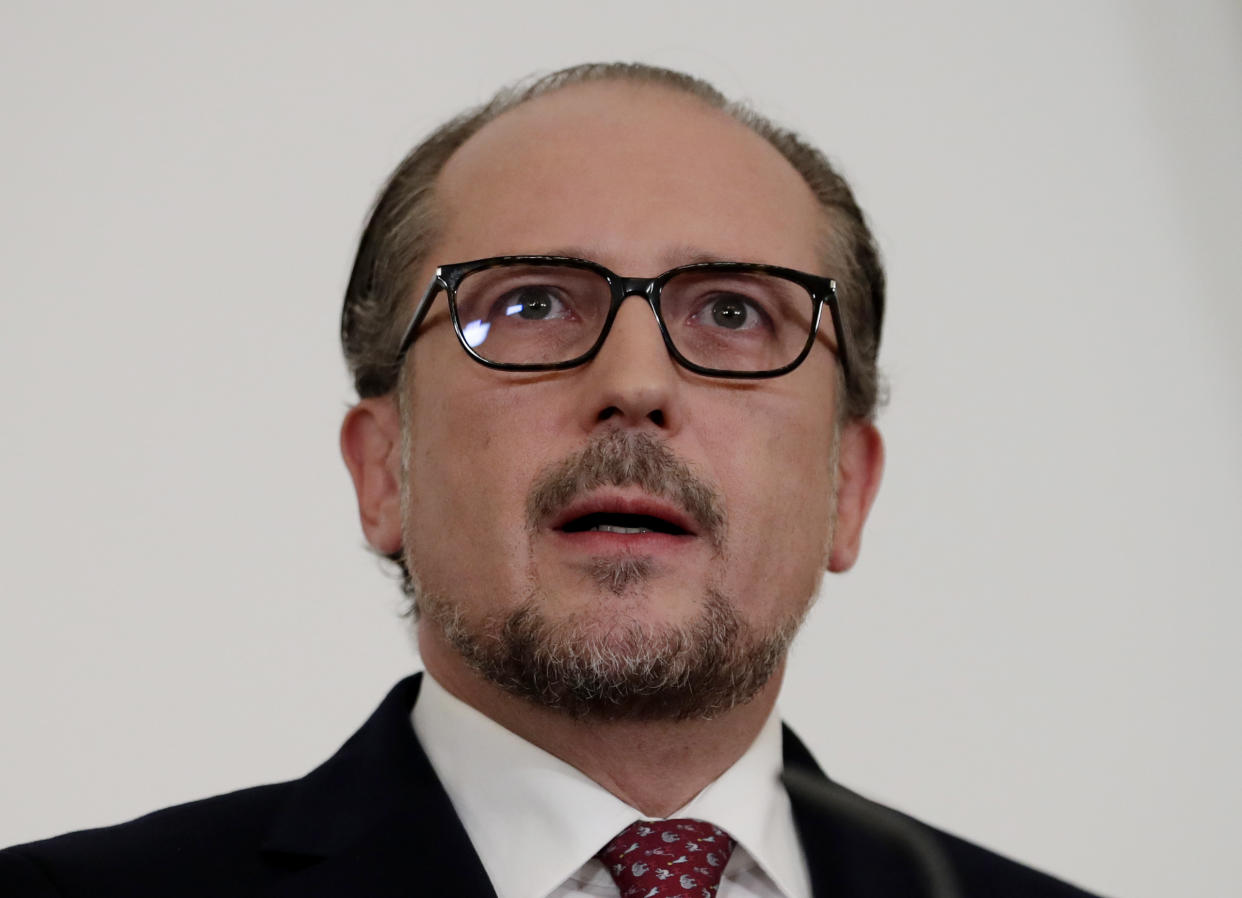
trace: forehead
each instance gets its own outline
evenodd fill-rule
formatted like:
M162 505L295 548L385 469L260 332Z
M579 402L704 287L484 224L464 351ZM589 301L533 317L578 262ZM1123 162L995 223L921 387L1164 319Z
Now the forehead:
M764 139L723 112L694 97L666 87L617 81L570 86L515 107L485 126L454 154L436 182L436 200L442 226L432 265L497 255L525 253L566 253L586 255L627 275L651 274L702 256L781 265L820 272L825 220L812 192L794 168Z

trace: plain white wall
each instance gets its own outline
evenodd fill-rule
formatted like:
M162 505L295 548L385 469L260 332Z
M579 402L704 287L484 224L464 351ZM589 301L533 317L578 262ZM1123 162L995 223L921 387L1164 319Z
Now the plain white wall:
M1229 893L1242 829L1236 634L1242 626L1238 541L1242 534L1242 264L1242 16L1230 0L1166 3L666 3L210 3L7 3L0 15L0 291L0 552L0 845L120 820L172 802L301 774L329 755L415 659L391 584L363 548L335 430L351 395L336 345L337 308L366 207L388 169L430 127L514 77L589 59L630 58L692 70L807 134L841 163L874 221L891 272L890 312L883 355L894 398L881 420L891 460L857 571L829 579L794 656L782 707L833 776L867 793L1099 891L1134 896Z

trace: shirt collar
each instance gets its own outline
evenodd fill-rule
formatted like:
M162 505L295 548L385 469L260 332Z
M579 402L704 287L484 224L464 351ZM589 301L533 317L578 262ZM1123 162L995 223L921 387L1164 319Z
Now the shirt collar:
M499 898L543 898L572 875L620 830L644 816L575 768L526 741L450 694L426 673L412 715L413 728L453 804ZM809 898L809 881L786 793L778 779L781 768L781 728L776 714L771 714L752 746L733 766L672 816L702 818L727 830L789 898Z

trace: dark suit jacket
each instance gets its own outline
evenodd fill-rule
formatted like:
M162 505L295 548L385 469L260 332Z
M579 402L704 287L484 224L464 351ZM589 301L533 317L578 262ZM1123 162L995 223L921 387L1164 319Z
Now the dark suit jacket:
M63 896L152 898L365 896L369 898L425 896L496 896L449 800L413 732L409 717L421 680L415 675L398 683L363 727L327 762L300 780L248 789L164 810L117 826L75 833L0 851L0 897L15 898ZM924 894L908 849L794 796L793 811L810 869L815 895L827 898L903 898ZM967 896L1082 898L1086 893L949 835L934 832ZM819 771L806 748L786 729L784 754L787 767Z

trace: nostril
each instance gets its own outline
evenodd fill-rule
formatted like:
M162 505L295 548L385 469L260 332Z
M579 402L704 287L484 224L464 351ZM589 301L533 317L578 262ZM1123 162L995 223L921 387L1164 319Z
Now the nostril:
M624 412L618 407L614 405L606 407L599 412L597 416L597 422L602 422L607 421L615 417L624 417ZM650 411L646 416L654 425L662 429L666 426L666 417L664 411L658 408Z

